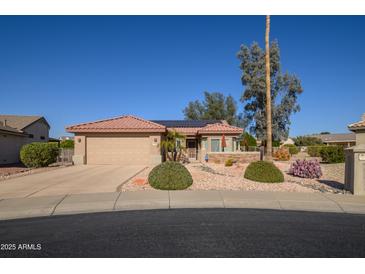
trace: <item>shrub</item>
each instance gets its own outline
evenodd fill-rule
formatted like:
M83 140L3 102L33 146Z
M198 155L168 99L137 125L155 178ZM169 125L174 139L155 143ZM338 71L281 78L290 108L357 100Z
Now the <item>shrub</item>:
M312 157L321 157L320 151L326 146L308 146L307 149L307 153Z
M274 157L278 160L282 161L286 161L290 160L290 155L288 149L284 148L281 148L274 153Z
M273 140L272 143L272 147L280 147L280 141Z
M240 145L243 147L255 147L257 146L257 142L255 138L247 132L245 132L242 136L241 134L242 141L241 139Z
M293 139L295 143L296 146L314 146L323 144L322 140L316 137L308 136L299 136Z
M225 162L225 166L228 167L232 166L233 164L233 160L231 159L227 159Z
M287 144L283 146L287 147L289 149L289 153L292 155L300 153L299 152L299 148L293 144Z
M341 163L345 161L345 159L344 148L341 146L324 146L320 151L320 157L321 157L323 162L332 163Z
M167 190L180 190L185 189L192 185L193 181L192 177L188 170L180 163L171 161L167 161L153 168L148 177L148 181L151 186L156 189Z
M64 140L60 142L60 147L63 148L74 148L74 140Z
M256 161L258 162L253 162L249 164L245 171L244 178L255 181L259 182L274 183L279 182L283 182L284 178L283 174L273 163L265 161Z
M56 162L59 150L56 143L45 143L37 142L29 144L23 146L20 151L20 157L21 161L25 166L30 167L44 167Z
M314 160L315 161L300 160L296 160L296 161L292 163L290 169L289 168L289 173L295 176L301 177L304 178L320 178L322 175L321 167L318 161Z

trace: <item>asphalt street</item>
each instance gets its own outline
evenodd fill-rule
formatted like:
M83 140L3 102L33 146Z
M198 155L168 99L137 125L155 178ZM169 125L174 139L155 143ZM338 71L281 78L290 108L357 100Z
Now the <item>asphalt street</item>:
M117 212L59 216L0 221L0 257L365 257L365 215L348 214L244 209L175 209L173 210L153 210Z

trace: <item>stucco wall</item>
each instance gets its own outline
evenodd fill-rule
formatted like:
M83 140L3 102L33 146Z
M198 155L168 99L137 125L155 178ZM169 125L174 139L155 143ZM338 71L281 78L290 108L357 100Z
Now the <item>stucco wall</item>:
M2 133L0 133L0 164L7 164L16 163L20 161L19 157L19 153L21 148L25 143L26 139L25 137L13 135Z
M33 136L33 138L27 138L29 139L29 143L34 142L48 142L49 140L49 129L46 123L45 123L41 120L40 120L23 129L24 132L28 134L32 134ZM43 135L44 139L41 138Z
M260 159L260 153L258 152L235 152L231 153L227 152L219 152L217 153L211 152L209 153L208 154L208 161L210 162L222 164L223 162L224 164L227 159L231 159L240 163L248 163L252 162L257 161Z
M34 142L48 142L49 138L49 129L46 123L42 121L38 121L22 130L28 134L33 134L33 138L29 138L29 135L23 136L15 135L7 133L0 133L0 164L9 164L16 163L20 162L19 153L20 155L20 150L23 145L28 144ZM44 136L44 139L41 139L41 136Z

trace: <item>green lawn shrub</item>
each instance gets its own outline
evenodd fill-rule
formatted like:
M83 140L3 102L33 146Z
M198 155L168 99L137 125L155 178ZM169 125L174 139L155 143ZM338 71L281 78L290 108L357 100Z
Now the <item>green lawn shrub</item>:
M228 167L232 166L233 164L233 160L231 159L227 159L225 162L225 166Z
M342 146L324 146L320 151L320 157L321 157L323 162L330 163L340 163L345 162L345 158L344 149Z
M153 168L148 177L148 181L151 186L156 189L165 190L182 190L187 188L192 185L193 181L192 177L190 173L185 166L180 163L171 161L167 161Z
M283 146L287 147L289 149L289 153L292 155L298 154L299 152L299 148L293 144L287 144Z
M37 142L29 144L23 146L20 151L20 157L21 161L25 166L30 167L44 167L56 162L59 151L58 146L57 148L57 143L52 143Z
M268 183L276 183L283 182L284 180L284 176L282 172L271 162L265 161L256 161L258 162L253 162L249 164L245 171L244 178L254 181Z
M74 147L74 140L64 140L60 142L60 147L62 148L73 149Z

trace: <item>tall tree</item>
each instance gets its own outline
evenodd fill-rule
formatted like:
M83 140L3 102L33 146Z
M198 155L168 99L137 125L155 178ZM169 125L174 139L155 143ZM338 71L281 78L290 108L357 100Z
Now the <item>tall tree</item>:
M266 17L266 22L265 43L265 47L266 51L265 56L265 61L266 88L266 129L267 133L266 134L267 138L266 149L266 155L268 160L272 160L272 118L271 101L270 72L270 46L269 42L270 24L270 17L268 14Z
M242 72L241 80L244 87L245 88L240 100L244 105L244 111L242 117L244 126L248 128L250 132L260 140L266 140L267 136L266 107L266 80L265 53L255 41L251 46L241 45L238 55ZM272 136L274 140L287 139L290 126L290 115L300 110L300 107L297 102L298 96L303 91L301 84L300 79L294 75L281 72L280 57L280 49L277 41L270 42L270 84L271 105L272 119Z
M225 97L222 93L216 92L208 93L210 92L204 92L204 101L201 102L197 100L189 102L188 106L183 110L184 115L186 120L226 120L229 124L234 125L238 125L237 108L237 104L233 97L229 95L230 96Z

